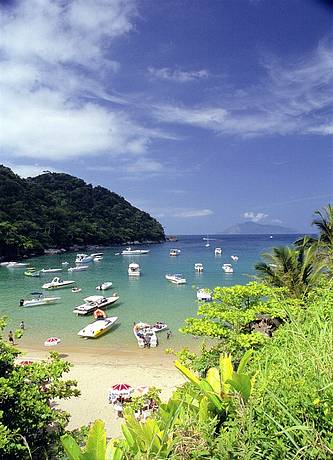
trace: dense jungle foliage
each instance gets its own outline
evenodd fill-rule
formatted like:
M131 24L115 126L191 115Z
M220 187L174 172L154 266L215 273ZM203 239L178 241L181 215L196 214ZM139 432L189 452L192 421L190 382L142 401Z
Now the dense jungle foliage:
M159 406L145 421L136 419L135 411L146 402L140 398L126 405L124 412L123 437L108 441L103 422L99 420L92 424L88 435L65 432L66 415L56 412L52 419L49 408L55 397L67 397L76 390L72 382L61 382L61 376L67 365L60 366L59 357L53 356L54 364L34 363L32 368L19 366L14 362L17 351L0 340L0 458L44 460L52 457L63 460L250 460L254 459L277 460L327 460L333 457L333 281L332 273L333 208L329 206L319 213L315 223L319 228L318 238L305 238L290 248L274 248L270 256L276 261L273 265L261 261L258 272L260 283L254 282L244 285L214 289L213 301L199 306L198 317L187 320L182 332L209 337L210 348L204 344L200 353L192 353L185 349L177 353L176 368L187 378L187 383L177 389L168 402L160 402L157 389L152 389ZM45 379L45 369L49 364L51 377L50 394L38 395ZM16 415L19 408L24 408L22 420ZM36 429L36 437L27 423L28 419ZM266 253L264 259L271 260Z
M23 179L13 173L10 169L0 165L0 256L17 256L25 254L40 253L46 248L68 248L74 245L104 245L134 241L163 241L165 237L162 226L148 214L130 205L124 198L100 186L94 187L80 179L66 174L52 173L47 172L34 178Z

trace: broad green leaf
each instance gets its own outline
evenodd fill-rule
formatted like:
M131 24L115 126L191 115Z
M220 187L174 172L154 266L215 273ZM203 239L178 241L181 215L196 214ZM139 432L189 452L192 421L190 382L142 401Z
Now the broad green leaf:
M241 373L243 372L245 367L249 361L253 354L253 349L248 349L244 354L239 364L237 369L237 373Z
M113 438L108 444L106 449L105 460L122 460L124 459L124 455L122 449L119 447L114 445L115 440Z
M225 395L228 395L230 391L230 385L226 382L228 382L228 380L232 379L233 373L233 367L232 363L231 356L226 354L224 355L221 354L220 359L220 371L221 375L222 391Z
M208 399L207 396L204 396L201 400L200 402L198 416L199 414L199 422L207 422L209 419L208 403Z
M82 458L81 451L79 446L71 435L67 434L66 434L61 437L61 441L65 451L70 460L81 460Z
M240 393L244 401L247 402L250 396L251 392L251 381L249 376L245 374L242 374L234 373L232 380L227 381L234 389Z
M105 425L102 420L96 420L90 428L86 445L86 450L85 454L87 454L90 456L87 458L94 460L99 460L104 459L105 455L106 447L106 438Z
M224 411L224 407L221 400L220 396L216 395L216 394L210 384L204 379L200 382L200 388L218 411L220 412Z
M180 363L179 361L175 361L175 367L182 372L185 377L193 383L199 385L200 383L200 379L190 370L185 366Z
M127 442L129 447L132 448L135 446L135 441L133 436L132 435L131 430L128 429L127 423L125 423L121 425L121 427L122 431Z
M207 373L206 379L212 387L215 392L216 393L220 395L221 391L221 385L220 374L218 369L214 367L213 367L209 369Z

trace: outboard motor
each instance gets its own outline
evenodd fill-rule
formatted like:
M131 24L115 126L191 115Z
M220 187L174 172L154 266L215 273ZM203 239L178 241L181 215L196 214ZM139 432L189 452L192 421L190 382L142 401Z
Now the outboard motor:
M24 302L24 299L20 299L19 304L21 306L23 306Z

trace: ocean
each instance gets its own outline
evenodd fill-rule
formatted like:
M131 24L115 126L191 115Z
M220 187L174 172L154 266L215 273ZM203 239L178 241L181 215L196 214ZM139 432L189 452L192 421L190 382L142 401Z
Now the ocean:
M173 333L169 341L166 337L166 332L160 332L159 337L160 348L188 346L196 343L194 338L183 335L178 331L187 317L196 315L198 304L196 297L196 288L203 287L230 286L236 284L245 284L253 279L255 262L259 261L261 253L270 251L271 247L290 245L299 235L247 235L209 235L210 246L206 247L205 235L178 236L178 241L139 247L150 249L149 255L129 256L116 255L123 250L125 246L114 246L102 249L104 256L103 261L91 263L87 271L69 273L66 268L59 274L44 274L39 278L24 277L24 269L0 267L0 316L8 316L8 325L5 335L9 329L16 330L23 319L26 327L24 335L18 342L24 348L42 348L46 338L53 336L61 338L61 343L56 349L60 352L62 348L74 348L80 351L96 351L100 348L114 350L137 350L137 343L132 331L133 323L137 321L152 323L159 321L166 322ZM118 316L118 321L109 332L97 339L81 339L76 333L94 319L90 316L78 317L72 312L75 306L83 303L83 298L92 295L110 295L116 291L121 298L107 311L109 316ZM43 291L48 295L61 296L61 301L54 305L21 308L19 304L20 299L27 298L31 292L42 292L41 285L58 275L65 279L74 280L83 291L73 294L69 288L52 291ZM27 260L36 269L51 267L60 268L62 262L67 261L73 267L76 253L69 252L58 255L37 257ZM175 285L165 280L167 273L180 273L187 279L187 285ZM141 277L129 277L127 271L130 262L140 263ZM95 287L105 281L112 281L113 288L106 291L97 291ZM232 263L234 270L233 274L225 274L221 267L223 263ZM204 270L201 274L194 271L194 263L203 263ZM169 257L170 248L181 249L178 257ZM222 256L214 256L214 247L222 247ZM231 260L231 254L240 257L236 263Z

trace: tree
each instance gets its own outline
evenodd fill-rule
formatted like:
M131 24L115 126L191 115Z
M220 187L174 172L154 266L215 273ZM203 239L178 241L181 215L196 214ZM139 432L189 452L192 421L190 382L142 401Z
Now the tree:
M333 205L329 205L321 210L317 210L315 213L316 218L313 220L312 224L316 226L319 231L319 238L315 242L315 246L318 259L332 272L333 268Z
M79 395L75 381L69 380L62 380L62 375L70 370L70 364L60 359L58 353L51 353L49 360L25 365L18 364L17 359L20 355L19 351L11 345L6 343L0 334L0 458L11 460L17 459L21 460L30 459L42 460L48 458L57 451L60 445L60 436L64 434L70 416L65 412L56 409L51 402L55 399L61 399ZM4 319L0 319L0 330L3 331L6 323Z

